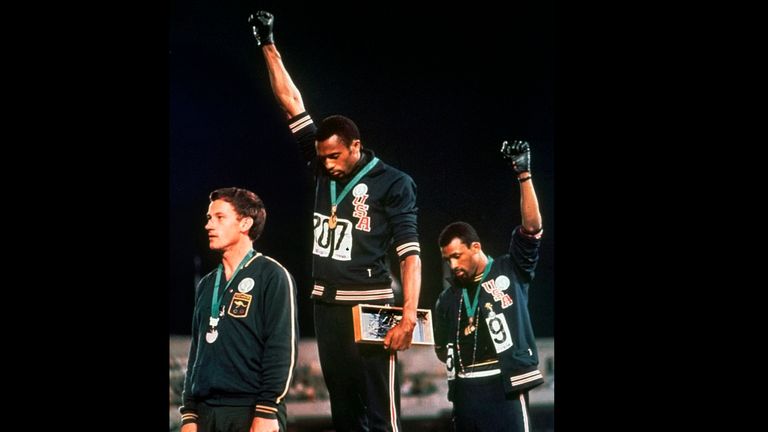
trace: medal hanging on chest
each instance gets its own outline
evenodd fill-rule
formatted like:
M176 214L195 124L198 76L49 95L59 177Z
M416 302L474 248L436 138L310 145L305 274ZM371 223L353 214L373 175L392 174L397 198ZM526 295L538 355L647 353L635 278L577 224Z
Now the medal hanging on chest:
M361 178L371 170L375 166L379 159L377 157L373 157L373 159L364 166L346 185L338 197L336 193L336 180L331 180L329 184L330 188L331 208L331 214L328 220L328 226L330 230L334 230L337 225L337 216L336 214L337 206L354 186L359 182Z
M463 332L465 336L467 336L474 332L477 328L474 324L474 317L470 316L468 319L468 324L465 328Z
M331 209L331 215L329 218L328 223L329 229L333 230L335 229L337 225L336 207L334 204Z
M219 318L210 317L209 322L209 328L206 334L205 338L208 343L214 343L218 336L217 328L216 330L218 324Z
M462 306L466 311L468 325L463 330L464 336L468 336L474 333L471 367L474 367L477 348L477 342L479 331L477 330L476 319L479 324L480 315L478 305L480 291L483 289L481 284L487 277L490 272L493 262L493 258L488 255L488 261L480 279L476 281L474 296L471 302L467 288L462 288L461 292L462 294L459 300L457 321L456 328L456 341L455 345L461 373L465 371L461 351L460 334L461 330Z
M233 273L219 296L220 283L223 272L223 264L219 264L216 275L211 301L211 307L210 311L208 331L206 332L205 339L207 343L211 344L215 342L218 336L217 326L220 319L224 314L224 305L219 311L219 306L225 294L227 289L232 282L239 271L245 264L255 253L254 249L250 249Z
M462 289L463 293L462 293L467 314L467 318L468 324L463 330L464 336L468 336L477 330L477 327L475 323L478 302L480 291L482 288L478 285L474 294L473 301L470 302L468 294L466 289Z

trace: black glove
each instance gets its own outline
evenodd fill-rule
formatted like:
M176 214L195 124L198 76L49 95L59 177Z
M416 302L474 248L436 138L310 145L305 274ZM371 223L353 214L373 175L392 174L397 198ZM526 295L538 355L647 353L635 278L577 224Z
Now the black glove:
M511 145L505 140L502 144L501 152L504 158L510 165L516 174L520 174L524 172L530 172L530 150L528 141L514 140Z
M260 46L270 44L274 44L272 29L274 20L274 16L270 13L266 11L259 11L254 14L251 14L248 19L248 23L252 27L253 33L257 46Z

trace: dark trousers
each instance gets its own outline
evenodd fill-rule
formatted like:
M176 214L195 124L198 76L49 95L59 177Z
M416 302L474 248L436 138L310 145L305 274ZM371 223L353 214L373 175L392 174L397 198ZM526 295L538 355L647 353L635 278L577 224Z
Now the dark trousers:
M505 394L501 375L479 378L456 378L453 405L453 419L455 432L531 432L531 427L528 409L528 391L511 394Z
M333 421L336 432L359 431L379 431L400 432L400 380L396 353L385 350L382 345L364 344L355 343L351 306L316 302L314 308L315 331L323 376L329 392Z
M203 403L198 404L198 432L249 432L252 423L254 410L254 406L214 406ZM277 414L280 431L286 431L286 411L285 404L279 405Z

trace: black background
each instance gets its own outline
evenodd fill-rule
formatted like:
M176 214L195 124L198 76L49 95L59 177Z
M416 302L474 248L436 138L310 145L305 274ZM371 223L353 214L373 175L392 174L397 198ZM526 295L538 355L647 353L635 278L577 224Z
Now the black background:
M261 196L269 211L264 234L255 247L278 260L290 270L298 282L301 335L313 336L311 303L308 299L311 282L311 224L313 186L271 90L262 54L255 46L247 22L249 12L262 8L275 13L274 33L277 46L309 112L317 121L330 114L346 114L359 125L364 146L374 150L381 159L409 174L418 185L419 229L423 262L420 307L432 308L442 286L438 234L445 224L464 219L477 229L486 252L495 257L505 253L512 228L520 222L518 185L497 151L504 139L527 139L532 145L532 170L545 226L540 262L531 291L530 308L536 336L554 336L555 246L555 73L557 64L555 10L551 1L514 3L501 7L482 2L451 9L380 2L292 4L273 2L184 1L172 3L169 27L169 312L169 333L189 334L195 280L215 267L219 258L208 250L204 226L210 190L233 185L250 189Z
M203 227L208 191L235 184L251 188L263 197L270 211L261 250L281 260L307 288L309 273L310 178L305 174L269 87L262 58L254 52L245 20L252 8L263 7L277 14L276 40L314 118L336 113L347 114L360 124L364 142L387 162L408 172L418 182L424 273L421 307L430 307L440 287L436 236L443 225L459 217L475 224L491 255L502 252L518 215L515 185L496 153L502 139L525 138L533 143L533 170L546 224L542 259L532 291L532 316L538 337L554 333L557 340L557 425L585 423L584 412L599 412L586 422L592 430L620 430L625 422L656 424L654 416L636 416L627 397L644 397L647 391L677 407L680 391L703 384L683 368L705 357L680 351L691 346L711 350L711 335L693 320L680 330L665 320L691 311L691 300L711 302L695 309L708 312L723 308L688 278L711 273L678 269L686 244L704 244L711 238L697 230L696 243L678 237L681 228L718 208L710 188L722 182L684 172L691 155L712 156L699 148L722 122L702 101L712 97L710 90L684 86L690 78L716 66L733 67L710 56L713 45L686 29L691 22L723 24L722 15L698 22L685 5L675 12L669 5L605 5L554 1L498 4L480 1L450 7L412 2L325 3L308 6L300 3L184 1L161 5L38 5L11 42L22 49L25 57L9 63L31 82L13 79L8 90L20 93L14 112L34 114L28 122L12 121L26 133L8 149L30 155L8 160L35 163L27 170L35 179L8 181L9 223L5 231L25 238L8 246L19 262L32 262L36 268L20 271L41 290L9 289L7 293L24 295L9 311L24 314L10 322L50 321L44 335L67 343L67 349L38 356L42 339L31 332L8 328L26 343L11 354L32 368L26 378L42 380L40 385L26 385L40 401L40 388L50 389L45 408L69 417L74 409L112 425L116 410L145 425L150 414L161 428L167 423L168 334L189 332L196 255L201 256L200 275L214 268L217 259L206 250ZM688 205L704 193L711 208L684 219L673 214L671 203ZM707 51L703 64L694 71L681 66L691 48ZM90 381L95 398L65 397ZM302 333L310 332L308 300L302 298ZM673 135L658 127L690 121ZM685 188L670 183L676 176L685 175ZM32 230L45 238L41 243L28 241ZM21 244L36 248L25 254L14 249ZM40 189L39 177L49 180L50 189ZM721 49L740 47L717 40ZM697 107L680 103L689 96ZM670 287L668 269L677 277ZM677 416L688 423L697 416Z

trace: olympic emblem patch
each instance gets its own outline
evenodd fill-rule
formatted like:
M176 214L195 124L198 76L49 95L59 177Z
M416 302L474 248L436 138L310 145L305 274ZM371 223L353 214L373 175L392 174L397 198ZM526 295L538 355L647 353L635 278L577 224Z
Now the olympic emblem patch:
M368 189L367 185L363 183L360 183L354 187L352 193L354 197L359 197L366 194L368 190Z
M234 293L227 312L231 316L237 318L242 318L247 316L248 312L252 299L252 295L238 292Z
M254 280L252 278L248 277L244 279L238 284L238 291L242 293L246 293L252 290L255 284Z
M504 275L501 275L495 279L495 286L501 290L506 290L510 285L510 281L508 277Z

